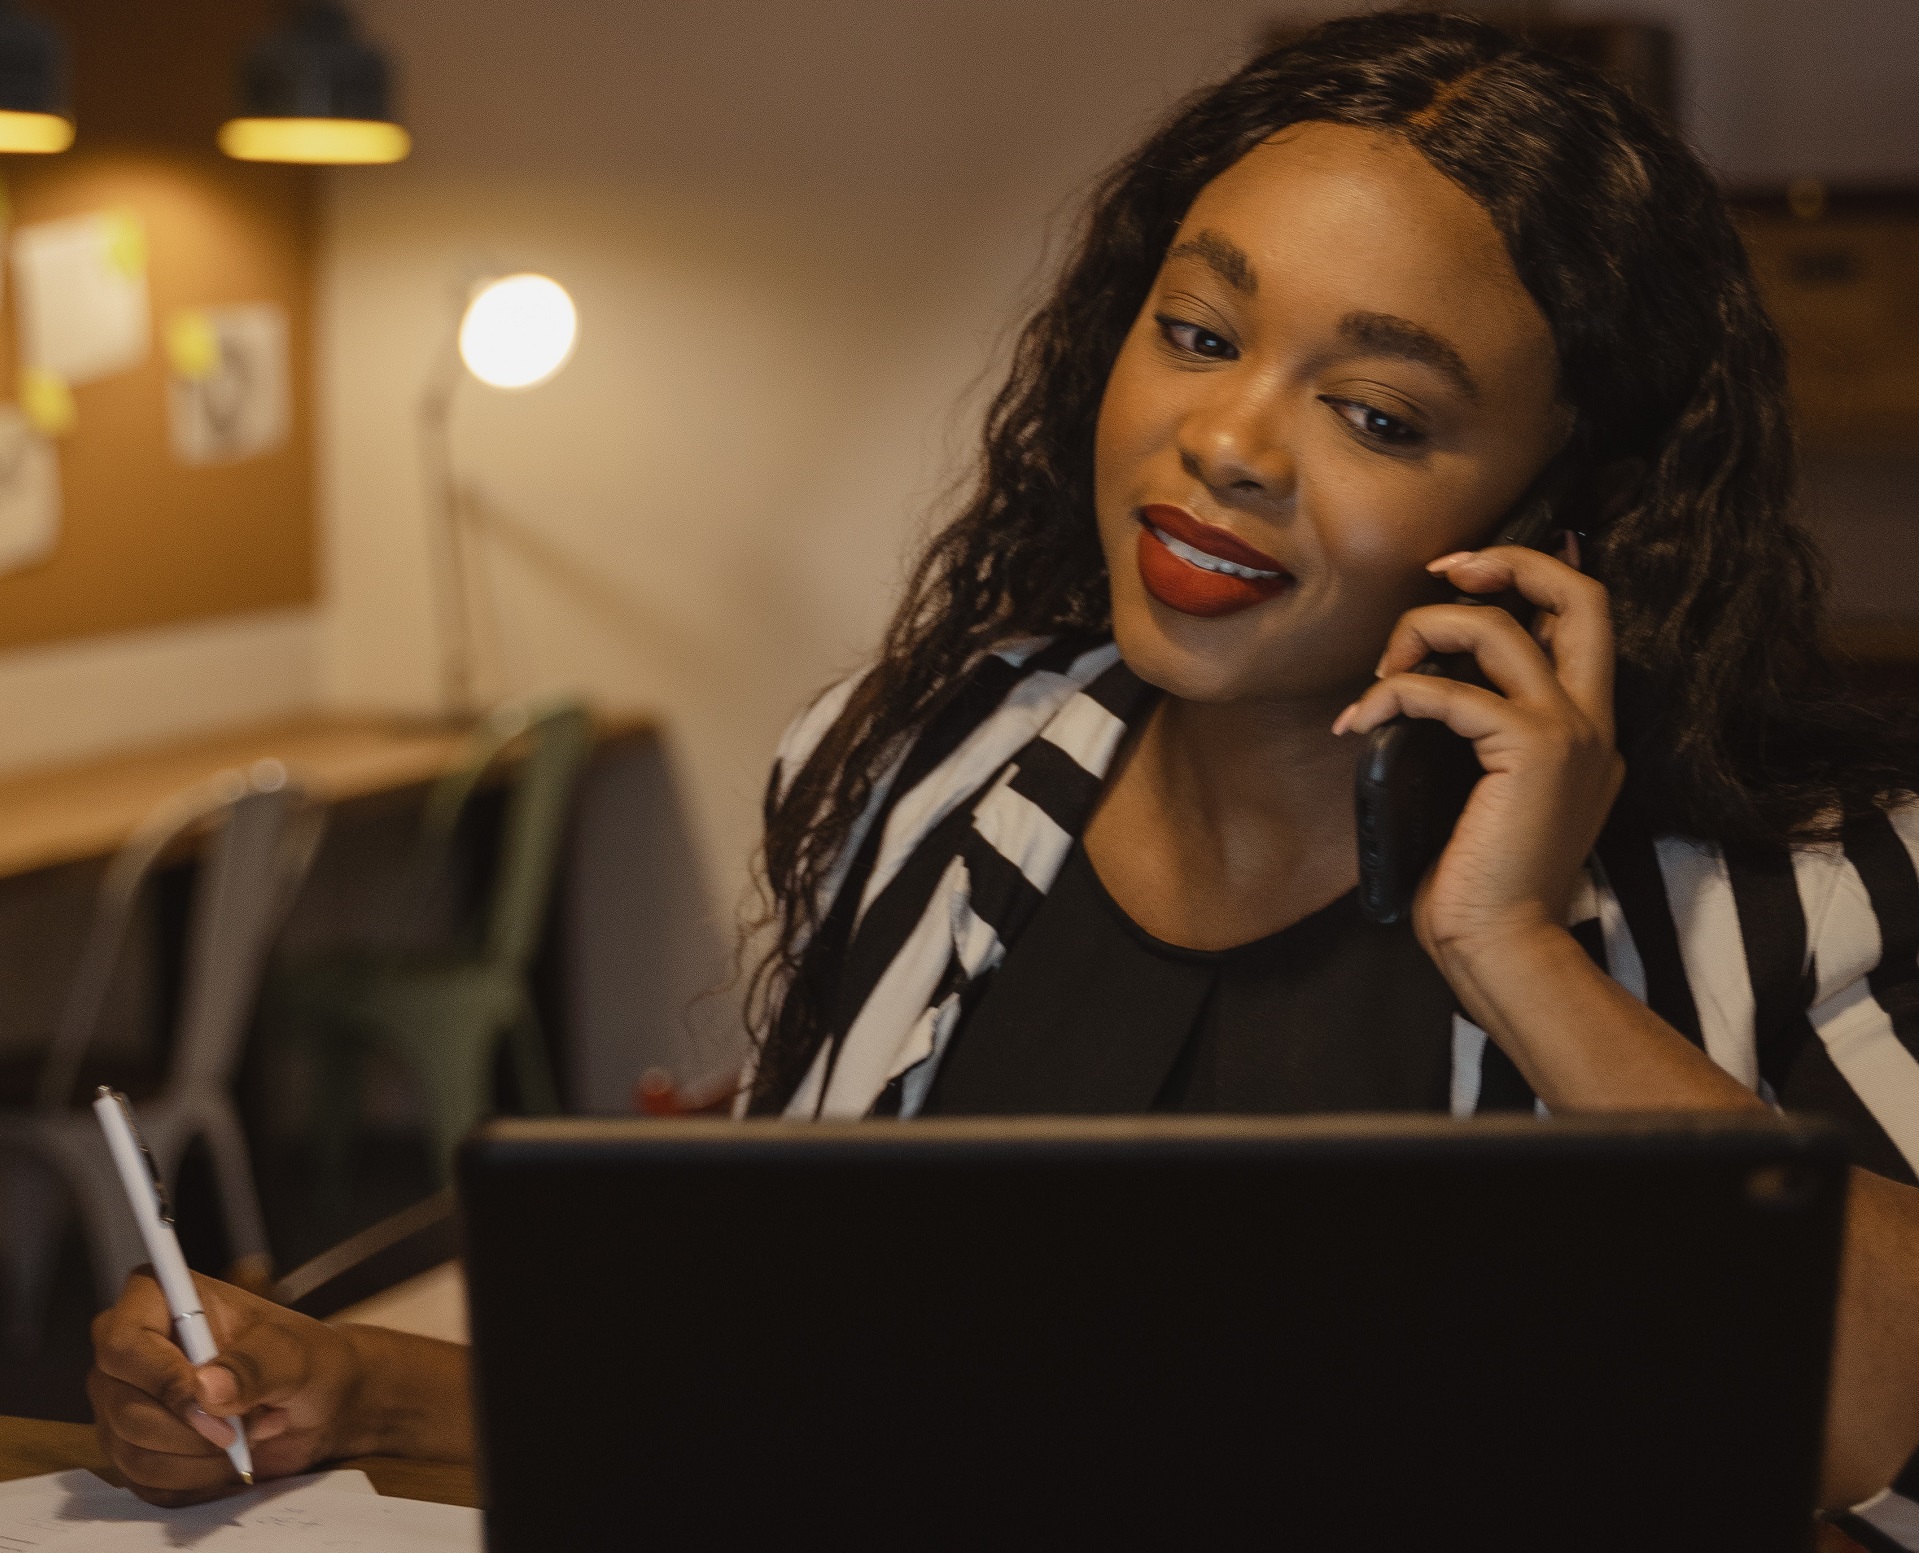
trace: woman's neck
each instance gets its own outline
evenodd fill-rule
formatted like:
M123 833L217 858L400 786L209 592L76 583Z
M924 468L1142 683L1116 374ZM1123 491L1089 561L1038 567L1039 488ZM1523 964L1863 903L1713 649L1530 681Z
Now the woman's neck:
M1230 947L1281 929L1347 891L1357 879L1352 812L1353 746L1329 733L1343 699L1209 705L1170 697L1163 698L1118 768L1086 833L1087 851L1108 890L1135 921L1160 938L1198 948Z

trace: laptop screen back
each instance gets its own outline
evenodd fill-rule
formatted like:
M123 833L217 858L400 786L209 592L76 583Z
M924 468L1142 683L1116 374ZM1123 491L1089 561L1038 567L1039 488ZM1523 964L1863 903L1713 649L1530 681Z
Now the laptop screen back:
M1178 1547L1785 1550L1809 1547L1844 1190L1844 1151L1828 1131L1775 1119L1480 1121L1353 1118L1293 1120L1167 1118L850 1124L500 1121L470 1140L460 1161L491 1547L1174 1548Z

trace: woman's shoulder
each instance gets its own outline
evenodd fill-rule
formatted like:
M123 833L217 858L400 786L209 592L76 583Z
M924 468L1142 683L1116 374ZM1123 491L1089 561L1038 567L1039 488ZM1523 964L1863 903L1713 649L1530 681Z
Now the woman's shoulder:
M1008 639L979 654L932 698L944 736L962 742L1010 707L1019 707L1025 722L1035 706L1067 699L1117 661L1118 653L1109 638L1030 636ZM847 710L859 688L877 668L869 664L826 687L788 725L777 746L773 772L775 791L787 786Z

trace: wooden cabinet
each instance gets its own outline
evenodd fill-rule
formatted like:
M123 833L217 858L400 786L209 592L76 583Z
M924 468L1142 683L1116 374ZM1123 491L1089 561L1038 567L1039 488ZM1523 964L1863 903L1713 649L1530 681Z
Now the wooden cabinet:
M1814 451L1919 452L1919 190L1831 190L1807 181L1787 191L1748 192L1735 197L1739 220L1765 300L1787 343L1793 392L1804 442Z

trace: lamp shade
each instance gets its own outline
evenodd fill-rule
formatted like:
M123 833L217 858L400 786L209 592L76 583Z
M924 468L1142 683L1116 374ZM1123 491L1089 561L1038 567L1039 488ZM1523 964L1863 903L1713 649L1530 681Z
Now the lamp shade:
M74 129L68 113L68 61L66 47L58 32L49 24L0 0L0 152L58 152L72 144Z
M355 36L350 16L336 0L299 0L286 24L261 39L244 60L240 74L241 114L223 125L218 140L225 153L243 160L331 164L385 163L402 159L411 148L407 131L391 118L389 70L382 54Z

